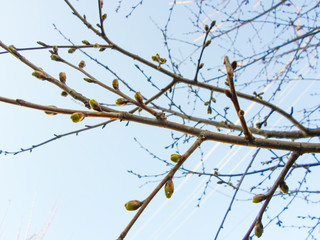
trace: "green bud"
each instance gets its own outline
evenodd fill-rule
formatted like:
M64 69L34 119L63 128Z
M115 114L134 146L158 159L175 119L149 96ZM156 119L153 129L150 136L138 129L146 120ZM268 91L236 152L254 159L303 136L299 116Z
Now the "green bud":
M201 63L199 66L199 69L203 68L204 64L205 63Z
M143 98L141 94L139 93L141 92L137 92L136 91L135 96L136 101L140 103L141 105L143 102Z
M96 101L97 100L92 99L89 101L89 104L91 107L93 109L100 112L102 111L100 104Z
M212 109L210 105L209 105L207 109L207 113L209 114L212 114Z
M43 80L47 79L47 78L46 74L40 71L34 71L32 74L33 76L41 80Z
M52 54L51 57L52 60L55 61L62 61L62 58L56 54Z
M255 195L253 198L253 203L259 203L263 201L267 198L267 196L263 194L257 194L259 195Z
M118 90L119 88L119 83L118 79L115 79L112 81L112 85L115 90Z
M87 65L86 64L84 60L81 60L78 66L80 67L78 68L83 68Z
M68 51L69 54L71 54L75 52L76 50L76 48L70 48Z
M38 44L42 46L47 47L47 44L44 43L40 41L37 41L37 45Z
M106 50L106 49L107 48L103 47L99 49L99 52L102 52Z
M175 162L175 163L180 161L181 157L181 155L177 154L172 154L170 158L171 161Z
M285 181L282 181L279 185L280 189L282 193L287 194L289 192L289 188Z
M100 48L100 45L97 43L92 46L95 48Z
M16 54L17 52L16 47L15 49L14 45L10 45L9 47L8 45L8 48L10 52Z
M262 221L260 221L256 223L255 226L255 234L259 239L262 235L264 230L263 227L263 226L261 222Z
M134 211L138 209L143 203L143 202L136 200L132 200L130 201L125 204L125 208L129 211Z
M83 120L86 116L83 112L77 112L75 113L74 113L70 116L71 120L75 123L77 123Z
M103 21L107 18L107 14L103 14L102 17L102 21Z
M172 179L171 179L166 182L164 190L165 190L165 194L168 199L171 198L172 194L173 196L174 189L174 185Z
M87 40L83 40L82 43L86 45L90 45L90 44Z
M129 102L123 98L120 98L116 100L116 105L120 106L125 105Z
M62 83L66 83L66 73L64 72L60 72L59 74L59 78Z
M160 64L165 64L167 60L164 58L160 58L159 61Z

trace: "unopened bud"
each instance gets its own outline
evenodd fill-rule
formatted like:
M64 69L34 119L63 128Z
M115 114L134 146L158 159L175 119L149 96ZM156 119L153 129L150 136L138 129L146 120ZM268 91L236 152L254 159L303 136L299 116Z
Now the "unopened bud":
M102 17L102 21L103 21L107 18L107 14L103 14Z
M257 194L259 195L255 195L253 198L253 203L259 203L263 201L267 198L267 196L263 194Z
M263 226L261 222L262 221L260 221L256 223L255 226L255 234L259 239L262 235L264 230L263 227Z
M66 83L66 73L64 72L60 72L59 74L59 78L62 83Z
M95 48L100 48L100 45L97 43L92 46Z
M43 80L47 79L46 74L40 71L34 71L32 74L33 76L41 80Z
M141 92L136 92L135 97L136 101L140 103L141 105L143 102L143 98L141 94L139 93Z
M205 63L201 63L199 66L199 69L203 68L204 64Z
M214 19L211 23L210 28L214 27L216 23L216 21Z
M172 194L173 196L174 189L174 185L172 179L171 179L166 182L164 190L165 190L165 194L168 199L171 198Z
M56 114L58 113L49 111L45 111L44 110L45 114L50 115L58 115ZM55 107L57 106L50 105L47 107Z
M282 181L279 185L280 189L282 193L287 194L289 192L289 188L285 181Z
M82 79L90 83L94 82L94 80L90 78L84 78Z
M130 201L125 204L125 208L129 211L134 211L138 209L140 206L141 208L141 206L143 202L136 200L132 200Z
M118 98L120 99L117 99L115 103L116 103L116 105L120 106L125 105L129 102L123 98Z
M205 47L207 47L211 44L211 40L209 40L205 42Z
M209 26L207 25L206 24L204 28L207 33L209 30Z
M92 99L89 101L89 104L91 107L93 109L100 112L102 111L100 104L96 101L97 100Z
M235 61L234 60L231 64L231 65L234 71L237 67L237 62Z
M181 155L177 154L172 154L170 158L171 161L175 162L175 163L180 161L181 157Z
M118 79L114 79L112 83L113 88L116 90L120 89L119 88L119 83Z
M80 67L78 68L83 68L87 65L86 64L84 60L81 60L78 66Z
M83 120L86 116L83 112L77 112L75 113L74 113L70 116L71 120L75 123L77 123Z
M76 48L70 48L68 51L69 54L71 54L75 52L76 50Z
M47 47L47 44L44 43L40 41L37 41L37 45L38 44L42 46Z
M82 43L86 45L90 45L90 44L87 40L83 40Z
M62 58L56 54L52 54L51 57L52 60L55 61L62 61Z
M67 97L68 95L69 94L65 91L62 91L61 94L62 97Z

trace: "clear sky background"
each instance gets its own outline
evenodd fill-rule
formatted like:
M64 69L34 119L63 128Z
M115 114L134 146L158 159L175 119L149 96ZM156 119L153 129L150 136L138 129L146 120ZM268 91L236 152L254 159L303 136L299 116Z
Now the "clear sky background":
M105 127L62 138L29 152L15 155L0 155L0 239L38 239L53 240L116 239L136 213L126 211L123 204L132 199L141 200L148 196L161 178L137 178L127 170L146 175L162 174L172 167L154 158L139 146L134 137L146 148L162 159L166 159L177 150L164 148L172 143L170 131L133 123L115 122ZM176 191L170 200L166 199L164 193L159 193L127 235L128 240L212 239L230 202L233 191L222 185L216 185L214 179L202 197L208 177L189 176L175 179ZM55 27L78 45L82 40L103 43L72 14L65 1L32 0L26 1L2 1L0 12L1 29L0 40L8 45L12 44L19 48L37 46L36 41L59 45L69 44L58 32ZM166 25L171 1L146 1L128 18L124 17L130 12L132 4L123 0L119 13L115 12L119 1L105 1L104 8L108 15L106 30L112 40L126 49L148 59L157 53L166 57L162 34L157 27ZM40 111L0 103L1 112L0 129L0 149L4 151L16 151L44 141L54 136L101 122L99 119L87 119L77 124L72 123L68 116L49 116ZM0 59L0 95L9 98L20 98L31 102L68 108L82 109L82 105L68 98L60 97L61 90L46 82L42 82L31 76L32 70L8 54L1 54ZM198 160L202 158L206 161L206 170L211 171L217 167L223 172L227 173L243 171L254 153L254 149L224 145L209 141L189 159L185 168L202 170ZM87 96L103 102L114 102L118 97L84 82L82 75L61 64L51 61L47 50L22 52L24 56L56 77L61 70L67 73L67 80L71 87L77 88ZM136 62L117 53L107 50L100 54L94 49L87 51L148 97L152 96L155 90L135 67ZM252 194L240 192L235 204L219 239L242 239L261 206L250 203ZM306 83L294 82L286 86L288 90L279 96L278 102L288 112L293 104L298 107L309 101L307 95L303 95L305 89L311 89L315 92L320 92L319 81L311 81ZM116 77L78 51L71 55L60 49L66 58L76 64L82 59L88 63L86 69L108 85ZM278 228L273 221L271 226L266 228L262 239L305 239L306 231L293 228ZM284 214L287 226L298 224L297 215L303 215L309 211L319 215L319 210L312 205L305 205L303 199L297 199ZM177 6L170 32L188 32L190 8L196 9L193 2L185 6ZM90 22L97 23L97 1L71 1L80 12L85 14ZM211 48L205 58L212 65L222 65L223 57L231 52L223 48ZM163 88L171 79L140 65L147 75L152 75L152 80ZM277 198L272 200L270 214L266 215L272 218L290 199ZM186 62L180 67L187 78L195 73ZM187 58L190 52L184 52L178 47L175 53L180 59ZM248 177L244 186L251 186L253 181L262 181L253 177ZM184 35L189 39L196 39L203 34ZM310 177L308 181L311 188L318 179ZM265 152L260 158L267 160L271 153ZM189 146L179 145L180 154ZM295 177L300 180L303 172L297 171ZM243 102L244 109L249 109L251 103ZM221 110L226 105L222 102ZM223 16L216 15L217 20ZM270 84L270 94L273 88ZM299 88L301 93L297 96Z

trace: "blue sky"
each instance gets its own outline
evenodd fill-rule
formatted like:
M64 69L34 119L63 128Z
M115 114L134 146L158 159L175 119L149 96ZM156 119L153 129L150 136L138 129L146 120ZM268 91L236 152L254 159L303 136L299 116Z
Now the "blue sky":
M172 141L169 131L148 126L141 126L135 123L114 122L108 126L59 139L36 149L31 153L23 153L16 155L0 155L0 187L2 194L0 201L0 239L43 239L47 240L62 239L70 240L95 239L116 239L135 213L125 211L124 204L129 200L146 198L160 179L138 178L126 171L130 170L142 174L160 174L172 168L151 156L139 146L134 137L145 147L163 159L167 159L176 149L165 149ZM233 192L225 186L210 184L198 207L198 198L202 196L208 177L188 176L174 180L176 189L172 199L167 200L163 194L159 193L128 234L127 240L186 239L212 239L228 206ZM53 24L77 45L83 40L102 42L74 17L64 1L17 0L3 2L0 12L1 30L0 41L20 47L37 46L36 42L41 41L50 44L69 44L55 29ZM105 2L104 9L108 14L106 29L111 39L128 50L137 53L147 59L156 53L166 55L161 32L157 28L156 23L163 28L168 17L169 1L146 1L128 18L124 17L132 8L128 1L123 1L119 13L115 13L118 1ZM2 114L0 128L0 150L15 151L49 139L55 134L61 134L102 122L98 119L87 119L77 124L72 123L68 116L48 116L42 112L0 103ZM32 70L7 54L2 54L0 58L1 79L0 96L21 99L42 104L78 109L83 107L71 99L60 97L60 90L31 76ZM208 172L217 167L223 172L242 172L255 150L242 147L232 147L209 141L201 147ZM94 86L90 86L82 80L83 76L58 63L52 62L47 50L23 52L24 56L53 75L63 71L67 72L67 82L90 97L94 97L103 102L113 102L118 98ZM240 192L239 199L246 200L236 202L219 239L240 239L247 230L261 206L251 204L250 194ZM137 62L111 51L106 51L96 57L147 96L152 96L154 92L134 66ZM307 99L306 95L296 95L300 88L319 90L319 82L300 83L294 81L287 86L289 90L280 95L278 101L287 112L293 104L299 106ZM76 63L83 59L87 62L86 70L94 72L96 77L110 84L114 76L78 51L72 55L60 50L71 61ZM288 238L303 239L305 232L295 229L282 229L273 225L265 230L263 239L277 239ZM186 7L178 6L172 20L175 24L169 29L173 32L187 32L189 25ZM97 21L96 1L80 1L71 1L93 23ZM298 199L285 214L288 225L296 224L296 215L303 214L314 205L303 205L305 210L300 209L303 200ZM205 59L221 65L223 57L229 52L223 48L218 51L211 49ZM160 86L164 86L170 79L147 68L142 68ZM186 164L187 168L201 170L201 152L197 151ZM272 200L270 216L280 210L287 202L279 198ZM187 63L180 66L186 76L191 76L194 72ZM175 54L182 59L188 56L189 52L181 52L178 46ZM244 186L249 186L257 179L249 177ZM203 34L199 33L186 37L195 39ZM243 102L244 109L251 109L250 103ZM180 145L179 149L182 154L188 147ZM90 55L96 53L95 49L87 51ZM274 85L266 86L271 93ZM297 179L303 172L296 171ZM270 154L264 150L265 158Z

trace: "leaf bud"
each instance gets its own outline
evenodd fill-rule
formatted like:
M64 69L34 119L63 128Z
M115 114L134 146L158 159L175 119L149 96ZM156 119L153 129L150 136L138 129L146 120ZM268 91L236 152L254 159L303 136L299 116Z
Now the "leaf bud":
M289 188L285 181L282 181L279 185L280 189L282 193L287 194L289 192Z
M231 64L232 69L235 70L237 67L237 62L235 61L234 60Z
M86 64L84 60L81 60L78 66L80 67L78 68L83 68L87 65Z
M76 50L76 48L70 48L68 51L69 54L71 54L75 52Z
M213 28L215 26L216 22L214 19L211 23L210 28Z
M107 14L106 13L102 15L102 21L103 21L107 18Z
M95 48L100 48L100 45L97 43L92 46Z
M209 30L209 26L207 25L206 24L204 28L207 33Z
M67 97L68 95L69 94L65 91L62 91L61 94L62 97Z
M10 52L16 54L17 52L16 47L15 49L14 45L10 45L9 47L8 45L8 48Z
M102 110L100 105L96 100L92 99L89 101L89 103L90 107L95 110L101 112Z
M77 112L75 113L74 113L70 116L71 120L75 123L77 123L83 120L86 116L83 112Z
M176 163L180 161L181 157L181 155L177 154L172 154L170 158L170 160Z
M37 41L37 45L38 44L42 46L47 47L47 44L44 43L40 41Z
M101 47L99 50L99 52L102 52L106 50L106 48L105 47Z
M256 223L255 226L255 234L259 239L262 235L264 230L263 227L263 226L261 222L262 221L260 221Z
M199 69L203 68L204 64L205 63L201 63L199 66Z
M209 114L212 114L212 109L210 105L209 105L207 109L207 113Z
M211 40L209 40L205 42L205 47L207 47L211 44Z
M48 111L44 111L45 114L50 115L57 115L57 113L56 112ZM57 106L50 105L47 107L55 107Z
M47 79L47 78L46 74L40 71L34 71L32 74L33 76L41 80L43 80Z
M86 45L90 45L90 44L87 40L83 40L82 43Z
M136 92L135 95L135 97L136 101L140 103L141 105L143 102L143 98L140 92Z
M112 85L115 90L118 90L119 88L119 83L118 79L115 79L112 81Z
M143 203L143 202L136 200L132 200L130 201L125 204L125 208L129 211L134 211L138 209Z
M91 83L95 81L90 78L84 78L82 79L90 83Z
M62 61L62 58L56 54L52 54L51 57L52 60L55 61Z
M257 194L259 195L255 195L253 198L253 203L259 203L263 201L267 198L267 196L263 194Z
M174 189L174 185L172 179L170 179L166 182L165 186L164 191L165 189L165 194L168 199L171 198L172 194L173 196Z
M125 105L129 102L123 98L120 98L116 100L116 105L120 106Z
M66 73L64 72L60 72L59 74L59 78L62 83L66 83Z

